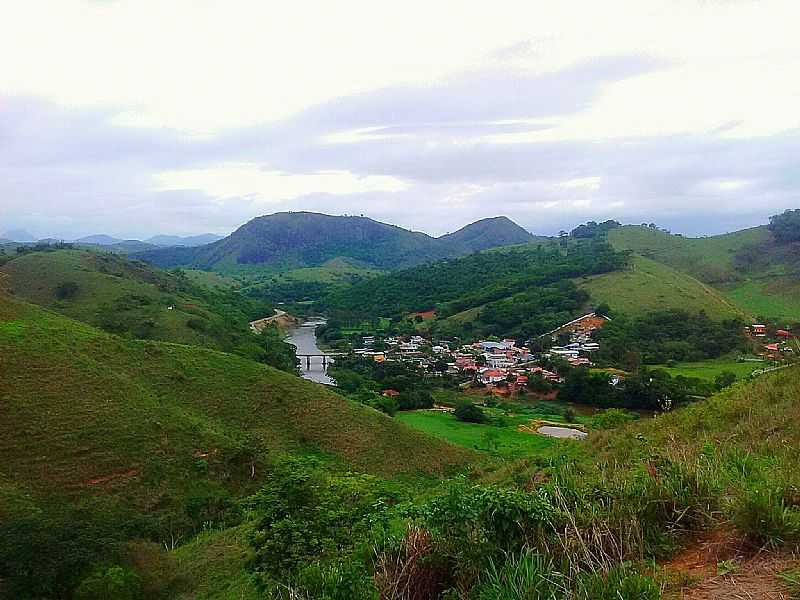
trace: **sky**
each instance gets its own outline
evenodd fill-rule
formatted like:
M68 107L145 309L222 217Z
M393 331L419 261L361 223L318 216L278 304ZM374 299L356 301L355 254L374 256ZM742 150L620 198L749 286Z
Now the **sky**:
M156 234L227 233L253 217L286 210L363 215L437 236L481 218L505 214L535 234L552 234L589 220L615 219L627 223L652 222L688 235L714 234L762 224L772 215L800 204L800 2L760 0L506 1L228 1L0 0L0 231L23 228L37 237L73 238L100 233L139 239Z

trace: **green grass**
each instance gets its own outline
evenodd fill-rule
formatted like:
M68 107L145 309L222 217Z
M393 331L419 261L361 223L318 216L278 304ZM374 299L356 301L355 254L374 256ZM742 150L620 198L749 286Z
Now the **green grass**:
M800 281L787 277L777 277L766 280L749 280L726 285L721 288L726 297L732 302L756 316L771 318L793 322L800 322Z
M689 274L704 282L715 283L730 281L736 278L737 274L733 261L736 252L749 245L763 242L769 239L769 233L766 227L757 227L728 234L701 238L694 238L672 235L659 231L637 226L627 226L612 230L609 234L609 241L617 250L628 250L670 266Z
M634 256L628 269L575 280L578 285L589 292L595 304L606 303L616 312L631 315L638 315L655 310L669 308L679 308L694 312L704 311L711 317L720 319L745 316L743 312L716 290L692 277L663 264L640 256Z
M506 426L499 427L491 423L483 424L466 423L458 420L450 413L432 410L400 411L394 418L409 426L429 434L436 436L463 447L478 450L506 458L522 458L540 454L560 442L551 438L534 434L516 431L517 425L529 422L534 416L520 416L508 418ZM487 434L495 437L490 448Z
M185 590L178 596L179 600L257 600L261 597L247 571L246 565L251 553L248 541L249 527L244 525L219 531L205 532L197 536L190 542L180 547L173 553L177 566L177 572L180 577L189 583L189 590Z
M323 451L361 470L385 475L444 472L468 463L470 454L407 428L379 412L348 401L325 388L255 362L203 348L166 343L125 340L36 307L0 297L0 381L13 383L3 385L0 427L0 471L14 481L45 490L78 492L96 488L89 480L113 476L97 488L124 488L130 502L157 486L183 490L193 482L184 475L195 471L196 452L208 452L210 478L235 486L247 478L251 463L274 451Z
M757 227L729 234L704 238L690 238L670 235L662 232L640 227L629 226L610 231L609 241L618 250L628 250L671 267L714 286L727 302L750 315L789 321L800 320L800 282L790 248L778 246L773 242L767 227ZM741 250L751 246L758 249L752 253L755 261L750 267L737 265L734 259Z
M13 294L30 302L55 310L64 315L125 336L205 346L228 351L240 344L253 343L247 327L247 315L241 314L235 323L217 311L188 284L173 275L115 255L82 250L60 250L51 252L38 252L17 257L0 268L1 284ZM57 288L66 281L77 284L76 294L66 298L58 298Z
M746 378L756 369L762 368L767 364L764 362L741 362L731 359L716 359L707 361L680 363L673 367L669 367L662 365L656 367L664 369L673 377L680 375L687 377L698 378L712 381L721 373L725 371L733 372L739 380Z
M214 272L195 269L184 269L183 271L186 276L192 283L210 288L234 288L239 286L238 282L233 278Z

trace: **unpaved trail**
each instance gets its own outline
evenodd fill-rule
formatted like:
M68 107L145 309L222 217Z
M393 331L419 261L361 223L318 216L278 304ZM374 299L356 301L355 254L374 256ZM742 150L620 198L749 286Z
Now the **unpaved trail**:
M798 557L787 553L760 550L747 545L740 536L734 532L718 530L709 533L694 542L668 562L662 565L669 575L684 578L690 583L666 595L665 598L675 600L791 600L792 594L780 574L798 564Z

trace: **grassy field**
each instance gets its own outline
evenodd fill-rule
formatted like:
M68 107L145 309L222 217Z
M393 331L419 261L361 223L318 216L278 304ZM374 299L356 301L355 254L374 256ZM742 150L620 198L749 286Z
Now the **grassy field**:
M744 230L729 234L700 238L694 238L672 235L656 230L635 226L627 226L612 230L609 234L609 241L617 250L628 250L671 266L704 282L717 283L729 281L735 278L737 274L733 262L736 252L749 245L763 242L769 238L769 233L766 227L758 227Z
M744 313L718 291L690 276L658 262L639 256L634 256L629 269L576 280L577 284L588 291L594 303L607 303L614 311L630 315L634 315L665 308L679 308L694 312L704 311L714 318L745 317Z
M663 365L656 367L664 369L673 377L679 375L712 381L721 373L725 371L733 372L739 380L746 378L755 370L764 367L766 363L762 361L760 362L740 362L734 359L718 359L709 361L679 363L673 367L668 367Z
M236 279L214 272L195 269L184 269L183 272L192 283L210 288L234 288L240 285Z
M504 424L500 425L493 421L485 424L468 423L459 420L451 413L434 410L401 411L394 417L406 425L464 447L511 459L530 457L541 453L561 442L552 438L518 431L516 426L530 422L533 418L544 418L550 420L564 420L558 415L544 415L531 411L525 415L521 413L502 417ZM501 417L502 412L495 409L485 409L486 414L493 418Z
M781 320L788 322L800 322L800 281L794 278L778 276L765 280L750 280L727 285L721 288L726 297L732 302L755 316Z

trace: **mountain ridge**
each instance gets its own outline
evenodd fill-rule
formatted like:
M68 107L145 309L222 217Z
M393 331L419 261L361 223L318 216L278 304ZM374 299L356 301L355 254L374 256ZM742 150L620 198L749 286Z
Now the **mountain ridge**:
M281 212L254 218L241 226L228 237L208 245L195 248L178 248L140 252L135 257L162 267L187 266L209 269L231 269L258 265L276 268L318 266L330 259L341 257L357 260L376 268L393 269L416 265L433 260L458 256L495 246L522 243L533 240L532 235L506 217L499 217L477 221L456 232L438 238L361 216L336 216L310 212Z

